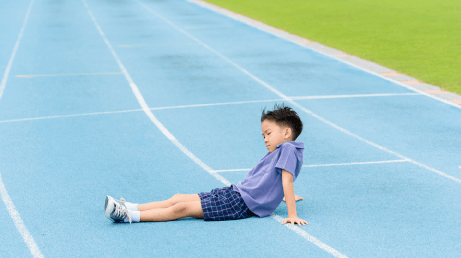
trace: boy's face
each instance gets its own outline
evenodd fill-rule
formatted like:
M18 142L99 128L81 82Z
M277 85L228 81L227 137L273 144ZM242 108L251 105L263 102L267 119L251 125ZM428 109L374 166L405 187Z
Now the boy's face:
M292 140L291 139L291 128L287 127L283 127L283 128L278 125L273 121L265 119L261 124L262 134L264 138L264 142L268 151L272 153L272 152L276 150L277 145L278 145L284 142Z

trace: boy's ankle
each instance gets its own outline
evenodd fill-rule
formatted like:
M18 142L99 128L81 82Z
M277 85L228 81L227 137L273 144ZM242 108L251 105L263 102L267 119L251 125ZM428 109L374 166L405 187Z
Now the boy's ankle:
M131 218L131 222L140 222L140 211L138 211L128 210L128 214L129 214ZM124 222L129 222L129 221L128 217L124 219Z
M133 211L139 211L138 208L139 204L135 203L126 202L124 203L128 210Z

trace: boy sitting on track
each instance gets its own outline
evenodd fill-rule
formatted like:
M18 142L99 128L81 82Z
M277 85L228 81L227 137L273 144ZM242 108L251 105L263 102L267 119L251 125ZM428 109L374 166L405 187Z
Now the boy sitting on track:
M210 192L204 192L197 194L177 194L165 201L138 204L126 202L122 197L119 201L107 195L105 202L105 216L114 222L147 222L170 221L186 217L190 217L212 221L243 219L253 216L264 217L270 215L279 205L283 200L287 202L288 216L282 223L304 225L308 223L297 217L295 202L303 199L294 194L293 183L299 174L303 161L303 155L304 143L294 141L302 132L303 124L296 112L283 104L279 107L276 103L273 111L262 111L261 126L264 142L269 152L251 169L243 181L228 187L214 189Z

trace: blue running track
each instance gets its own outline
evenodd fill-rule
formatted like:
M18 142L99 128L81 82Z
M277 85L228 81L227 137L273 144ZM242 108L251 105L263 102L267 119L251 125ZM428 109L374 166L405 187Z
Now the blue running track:
M0 257L364 257L461 257L461 109L429 97L187 1L109 0L60 1L42 0L17 0L0 2L0 124L0 253ZM283 102L294 108L304 122L304 130L298 140L305 143L304 166L295 184L295 193L305 199L296 203L298 216L310 223L302 227L283 226L279 219L287 217L286 203L282 203L270 217L211 223L191 218L159 223L113 224L104 217L103 204L105 195L121 196L132 202L160 201L179 193L192 194L239 182L266 153L260 127L261 110Z

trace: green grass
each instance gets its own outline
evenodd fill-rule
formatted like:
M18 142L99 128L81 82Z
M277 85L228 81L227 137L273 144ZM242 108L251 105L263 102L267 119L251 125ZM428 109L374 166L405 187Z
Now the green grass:
M423 82L438 86L446 90L461 94L461 0L455 0L338 0L205 0L212 3L286 31L343 51L414 77Z

